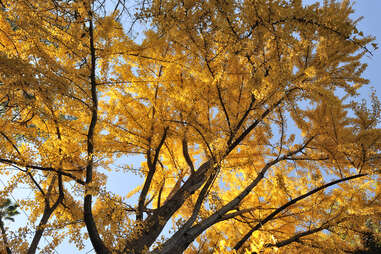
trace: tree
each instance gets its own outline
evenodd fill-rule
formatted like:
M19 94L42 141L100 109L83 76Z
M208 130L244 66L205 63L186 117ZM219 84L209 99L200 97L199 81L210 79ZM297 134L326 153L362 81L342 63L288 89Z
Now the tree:
M98 1L52 0L21 1L1 0L0 23L0 115L0 152L1 174L7 177L7 185L1 193L3 197L27 185L34 191L35 201L20 200L20 208L28 212L36 228L20 227L8 245L13 253L51 253L66 237L80 249L84 246L83 240L88 237L97 253L325 253L355 251L356 231L364 227L366 220L380 221L380 128L380 104L375 94L371 94L371 106L358 99L359 89L369 81L360 76L367 66L361 63L362 56L373 53L369 45L374 39L357 30L355 21L348 17L353 11L349 1L326 1L322 4L304 6L301 0L241 1L224 0L194 1L182 0L141 1L135 13L130 13L126 1ZM127 188L132 187L129 195L123 197L106 189L108 172L123 168ZM124 23L129 17L132 25L139 21L150 24L141 43L124 30L130 28ZM140 166L127 164L125 158L138 155L144 158ZM129 179L132 173L139 174L143 182L134 189ZM53 238L50 244L42 248L40 241L43 235ZM166 224L172 228L164 234Z

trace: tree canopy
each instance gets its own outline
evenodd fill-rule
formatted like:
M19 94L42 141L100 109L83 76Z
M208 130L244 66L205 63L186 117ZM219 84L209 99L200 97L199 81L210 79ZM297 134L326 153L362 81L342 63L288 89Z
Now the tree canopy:
M18 206L29 215L28 224L19 228L3 227L0 248L8 253L51 253L66 238L80 250L88 237L97 253L324 253L354 253L358 248L368 221L381 222L380 175L381 155L380 104L375 94L370 95L367 103L359 99L359 89L369 82L361 76L366 67L361 60L376 49L373 38L356 29L357 21L350 18L353 11L350 1L325 0L320 4L305 5L302 0L143 0L138 2L97 0L0 0L0 175L5 184L0 196L2 200L26 186L33 191L33 199L21 199ZM110 172L121 170L128 196L111 192L106 185ZM147 25L143 36L136 37L132 29L140 22ZM132 174L139 175L141 183L130 181ZM129 158L142 158L139 163L129 164ZM372 239L379 237L380 231L372 231ZM41 240L43 236L52 240L47 245Z

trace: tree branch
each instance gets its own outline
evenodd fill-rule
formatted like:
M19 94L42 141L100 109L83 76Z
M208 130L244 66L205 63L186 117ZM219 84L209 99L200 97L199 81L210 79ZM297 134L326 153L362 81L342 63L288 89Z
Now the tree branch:
M94 146L94 135L95 127L97 122L98 104L97 92L96 87L96 78L95 74L96 64L96 56L94 42L94 32L92 10L88 10L89 12L89 36L91 64L90 69L91 97L92 102L91 113L91 120L88 131L87 138L87 152L88 160L86 168L86 191L84 199L84 219L87 230L89 234L90 239L95 251L98 253L107 254L111 253L107 247L104 244L99 235L96 224L93 217L92 210L92 196L90 188L90 184L92 183L93 174Z
M138 252L142 250L146 247L151 246L163 229L166 223L176 211L180 208L187 198L203 185L206 179L207 172L210 170L213 170L213 164L211 159L201 165L195 173L195 174L190 176L180 188L179 190L175 192L171 198L165 201L165 203L146 218L143 222L145 226L140 234L138 234L135 238L131 239L126 239L126 243L123 252L126 252L134 250Z
M239 250L242 246L250 237L253 233L254 232L259 229L266 223L271 220L279 213L290 206L303 199L310 196L319 191L339 183L368 175L366 174L356 174L358 175L353 175L348 177L336 180L326 184L314 189L296 198L291 200L285 204L274 211L250 230L234 247L235 250Z
M160 142L155 150L155 153L153 161L151 160L150 155L151 154L147 154L147 161L149 169L142 191L140 194L139 198L138 207L136 218L138 220L142 220L143 218L143 212L145 204L146 197L147 195L156 170L156 166L161 148L164 143L165 140L167 135L168 127L166 127L163 134L161 139Z
M225 104L223 100L221 92L221 88L219 86L217 81L216 86L219 100L221 105L226 118L227 123L229 128L230 134L231 137L233 134L233 129L232 131L229 115L226 108Z
M265 244L264 247L276 247L278 248L283 247L294 242L299 242L301 237L302 237L316 233L328 228L330 226L328 225L323 225L323 226L313 229L299 233L289 238L282 241L280 241L274 244L270 243L269 244Z
M240 119L238 123L233 130L233 132L231 136L230 136L228 141L227 143L229 146L234 138L234 137L237 132L241 127L248 116L250 112L251 110L252 112L252 108L256 100L254 95L251 95L251 100L250 104L248 108L245 112L241 119Z
M195 172L194 166L189 154L188 150L188 146L186 137L184 137L182 141L182 150L184 158L188 165L191 171L191 174L194 174Z
M260 118L256 120L230 145L229 144L228 148L226 152L226 155L230 153L237 145L241 143L244 138L268 115L283 102L284 99L287 98L288 95L295 90L300 89L298 88L293 88L286 91L285 95L269 108L263 112Z
M23 165L23 163L19 163L15 161L0 158L0 163L4 163L12 166L19 167L21 166L22 167L39 170L44 171L48 171L57 173L58 175L62 175L68 177L72 179L78 183L82 185L83 185L86 183L80 179L77 178L73 175L69 173L62 171L56 169L51 167L45 167L33 165Z
M184 251L194 239L211 226L220 221L224 214L233 209L249 194L252 190L263 178L268 169L279 162L284 160L289 157L300 152L311 142L314 137L311 137L306 141L304 145L293 151L291 151L285 155L279 158L277 158L267 163L262 169L255 179L237 196L227 204L221 208L212 215L207 218L196 225L186 230L177 233L172 237L166 241L166 242L160 250L156 250L154 253L168 254L173 253L180 253Z

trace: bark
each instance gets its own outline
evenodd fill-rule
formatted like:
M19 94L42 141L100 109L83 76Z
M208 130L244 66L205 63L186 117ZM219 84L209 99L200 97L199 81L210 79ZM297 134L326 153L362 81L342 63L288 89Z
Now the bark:
M28 249L28 250L27 254L32 254L36 253L37 248L42 236L44 231L44 227L47 223L49 219L58 206L63 200L64 196L62 178L61 174L60 176L59 174L58 179L59 195L57 199L51 207L50 208L49 197L51 194L51 192L55 183L55 179L54 177L52 181L45 196L45 207L43 215L40 221L32 241ZM40 187L38 188L42 190ZM39 186L38 183L37 186Z
M171 217L182 205L185 201L187 197L192 194L202 186L206 180L206 173L213 167L211 160L201 165L194 175L191 175L179 190L173 195L171 199L167 200L163 205L152 214L147 217L144 221L144 227L141 234L137 237L133 239L126 241L126 246L123 252L126 253L135 253L133 254L141 253L143 249L151 246L157 238L163 229L166 223Z
M156 171L156 167L162 145L163 145L167 135L168 128L165 128L164 131L163 135L159 144L155 151L154 158L153 162L150 157L150 153L147 154L147 163L149 167L149 171L145 181L144 186L141 193L139 197L138 208L137 217L136 215L137 220L141 221L143 218L143 211L145 207L146 196L147 196L154 175Z
M40 241L43 233L44 231L44 227L47 223L53 211L52 209L46 208L45 207L43 215L40 221L36 231L34 235L33 239L28 249L27 254L32 254L36 253L37 248Z
M90 43L91 65L91 71L90 75L91 89L92 106L91 111L91 120L87 136L87 150L88 162L86 168L86 192L84 200L84 221L92 244L96 253L111 253L107 247L104 244L99 235L96 224L93 217L92 210L92 195L89 191L88 186L92 183L93 171L94 142L94 133L97 120L98 101L96 87L96 79L95 77L96 59L94 42L93 25L91 11L89 11L89 31Z

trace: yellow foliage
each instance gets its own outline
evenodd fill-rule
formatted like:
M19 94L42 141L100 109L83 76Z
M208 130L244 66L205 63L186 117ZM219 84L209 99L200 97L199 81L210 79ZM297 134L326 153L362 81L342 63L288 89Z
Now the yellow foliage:
M370 95L370 105L356 101L360 88L369 82L361 76L367 66L361 62L373 38L357 30L355 21L351 20L352 7L349 1L326 1L322 4L303 5L303 0L244 1L156 0L133 10L123 1L27 1L0 0L0 176L5 185L0 192L1 199L29 187L31 195L20 201L20 208L28 214L28 227L5 227L0 240L0 249L6 246L15 253L52 253L65 238L79 249L84 249L87 236L97 253L337 253L355 250L360 244L360 234L371 231L375 236L380 232L370 222L380 222L380 200L381 132L379 126L381 107L375 94ZM139 23L148 26L137 38L132 26ZM116 179L124 184L119 194L110 183ZM48 245L40 241L43 235L52 240ZM0 220L2 228L4 215L1 209ZM131 29L126 25L129 18Z

